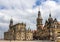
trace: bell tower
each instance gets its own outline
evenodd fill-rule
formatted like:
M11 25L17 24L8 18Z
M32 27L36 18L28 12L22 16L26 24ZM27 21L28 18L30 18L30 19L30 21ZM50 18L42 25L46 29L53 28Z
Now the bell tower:
M40 31L41 30L43 25L42 22L43 18L42 20L40 9L38 12L37 23L37 30Z

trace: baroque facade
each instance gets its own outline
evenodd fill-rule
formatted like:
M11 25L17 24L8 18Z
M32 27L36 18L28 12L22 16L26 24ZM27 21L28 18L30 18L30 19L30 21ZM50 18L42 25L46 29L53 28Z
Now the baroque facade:
M11 18L9 28L8 32L5 32L4 35L4 39L7 40L56 40L56 38L60 37L60 25L56 18L54 20L52 17L50 12L49 16L50 17L46 20L44 26L42 22L43 20L43 18L42 18L40 10L38 12L38 16L36 20L37 24L36 25L37 29L33 31L30 30L32 29L28 29L27 31L26 26L26 24L22 23L20 23L13 25L13 20ZM58 35L57 36L57 34L58 34Z

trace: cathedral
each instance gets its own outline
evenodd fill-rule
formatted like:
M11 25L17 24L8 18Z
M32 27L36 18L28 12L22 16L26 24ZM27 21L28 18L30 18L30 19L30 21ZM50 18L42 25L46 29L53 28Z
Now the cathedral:
M4 40L54 40L58 37L60 37L60 24L55 17L55 19L53 19L50 12L49 16L50 17L46 20L44 26L42 22L43 20L43 18L42 18L40 10L39 9L38 13L37 17L38 16L36 20L37 23L36 26L37 27L36 30L33 31L30 29L27 30L26 28L26 24L22 23L18 23L14 25L13 24L13 19L10 20L9 29L7 32L4 32ZM59 35L57 35L58 32ZM57 33L56 34L56 32L57 32Z

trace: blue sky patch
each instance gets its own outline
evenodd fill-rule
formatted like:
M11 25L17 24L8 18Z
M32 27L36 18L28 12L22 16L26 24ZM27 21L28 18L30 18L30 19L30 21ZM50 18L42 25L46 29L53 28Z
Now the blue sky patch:
M42 1L43 2L47 0L37 0L36 3L36 5L40 5Z
M3 9L8 9L6 6L0 5L0 10Z
M41 3L47 1L45 0L36 0L35 4L37 4L32 7L35 8L35 7L40 5Z
M60 1L58 0L52 0L58 2Z

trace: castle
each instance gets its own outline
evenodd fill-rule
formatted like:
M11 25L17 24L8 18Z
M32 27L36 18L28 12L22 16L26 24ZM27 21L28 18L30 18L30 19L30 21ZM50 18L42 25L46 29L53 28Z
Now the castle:
M20 23L13 25L13 20L11 18L9 28L8 32L5 32L4 35L4 39L7 40L33 40L33 34L30 28L27 30L26 29L26 24L22 23Z
M56 18L54 19L51 17L51 13L49 14L49 18L45 21L45 25L43 26L42 21L43 21L43 18L41 17L41 12L40 11L38 11L38 17L37 17L36 22L38 23L36 25L37 26L37 30L32 31L31 29L29 29L28 30L26 29L26 24L23 23L17 23L17 24L13 25L13 19L10 20L9 29L8 32L6 32L4 33L4 38L5 40L55 40L57 37L60 37L60 23L57 20ZM59 35L56 34L58 33ZM58 32L56 33L56 32ZM59 31L58 30L59 30Z

